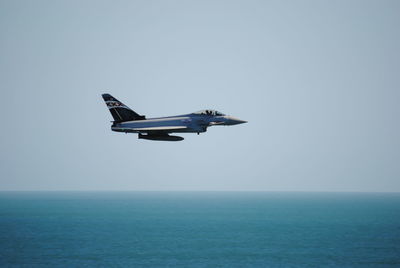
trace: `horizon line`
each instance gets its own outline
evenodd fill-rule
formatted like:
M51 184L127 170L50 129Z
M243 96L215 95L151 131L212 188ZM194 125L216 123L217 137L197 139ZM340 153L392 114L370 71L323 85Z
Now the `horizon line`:
M400 193L400 191L373 191L351 190L97 190L93 189L85 190L73 190L69 189L65 190L12 190L9 189L5 190L0 190L0 194L2 192L161 192L165 193L170 192L233 192L264 193Z

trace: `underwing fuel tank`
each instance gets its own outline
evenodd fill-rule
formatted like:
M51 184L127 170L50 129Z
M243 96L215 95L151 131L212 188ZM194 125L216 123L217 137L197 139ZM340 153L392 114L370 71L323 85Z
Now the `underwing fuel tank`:
M164 141L181 141L185 138L179 136L161 135L144 135L139 133L138 136L139 139L155 140Z

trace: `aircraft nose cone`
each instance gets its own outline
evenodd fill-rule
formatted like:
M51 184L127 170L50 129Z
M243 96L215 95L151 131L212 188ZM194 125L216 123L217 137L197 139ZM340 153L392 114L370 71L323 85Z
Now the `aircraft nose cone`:
M228 117L228 124L231 125L235 125L245 123L247 123L247 121L238 119L239 118L231 117L232 116Z

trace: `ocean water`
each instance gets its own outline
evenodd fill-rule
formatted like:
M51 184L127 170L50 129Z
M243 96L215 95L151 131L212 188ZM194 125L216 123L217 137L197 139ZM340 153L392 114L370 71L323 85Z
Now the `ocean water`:
M0 192L0 267L7 267L400 267L400 194L380 193L308 193L252 192Z

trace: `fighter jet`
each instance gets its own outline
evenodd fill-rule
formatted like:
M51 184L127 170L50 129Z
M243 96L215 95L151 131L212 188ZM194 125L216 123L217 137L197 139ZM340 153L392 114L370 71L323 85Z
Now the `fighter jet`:
M184 137L168 135L171 133L195 133L199 134L207 131L207 128L211 126L222 125L234 125L248 122L224 114L214 110L204 110L188 114L173 116L154 118L147 118L143 115L140 115L109 94L103 94L102 96L114 120L112 123L111 130L117 132L134 133L138 133L138 138L142 139L164 141L180 141L184 139Z

